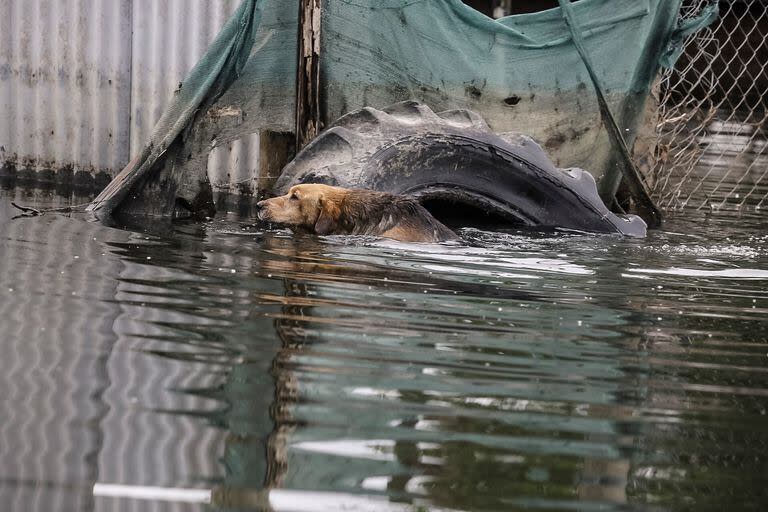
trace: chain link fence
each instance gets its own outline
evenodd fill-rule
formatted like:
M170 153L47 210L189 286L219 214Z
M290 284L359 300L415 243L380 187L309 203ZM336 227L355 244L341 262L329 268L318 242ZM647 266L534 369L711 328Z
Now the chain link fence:
M652 117L654 150L649 163L644 164L646 183L659 207L670 210L686 208L704 209L768 209L768 107L768 0L730 0L720 2L720 18L711 26L691 36L686 42L685 50L674 69L664 72L654 90L657 108ZM712 0L687 0L680 16L687 18L694 16Z

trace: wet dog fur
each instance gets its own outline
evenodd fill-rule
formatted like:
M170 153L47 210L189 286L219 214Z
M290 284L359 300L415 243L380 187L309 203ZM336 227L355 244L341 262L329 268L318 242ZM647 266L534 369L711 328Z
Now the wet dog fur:
M292 187L286 195L262 201L257 204L259 219L285 225L296 231L305 231L321 235L341 234L381 236L405 242L436 242L457 239L456 234L437 220L413 198L370 190L348 189L319 184L303 184Z

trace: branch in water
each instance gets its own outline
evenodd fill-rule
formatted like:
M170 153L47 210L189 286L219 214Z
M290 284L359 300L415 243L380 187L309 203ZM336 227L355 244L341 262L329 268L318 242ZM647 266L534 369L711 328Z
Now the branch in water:
M43 212L34 208L22 206L15 203L16 202L11 202L11 205L16 208L23 212L25 216L37 216L42 215Z
M22 217L32 217L41 215L52 212L63 213L69 213L86 207L91 203L87 203L70 206L39 209L24 206L11 202L13 206L23 212Z

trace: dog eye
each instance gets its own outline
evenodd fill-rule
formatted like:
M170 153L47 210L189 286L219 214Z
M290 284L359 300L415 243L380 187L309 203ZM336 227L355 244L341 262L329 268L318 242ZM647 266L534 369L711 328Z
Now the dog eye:
M298 196L294 193L292 193L290 197L291 200L298 200Z

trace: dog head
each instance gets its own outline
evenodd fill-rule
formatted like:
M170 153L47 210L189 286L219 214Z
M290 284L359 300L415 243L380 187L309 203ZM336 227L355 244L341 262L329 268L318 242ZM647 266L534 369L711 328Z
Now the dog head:
M256 205L259 209L258 216L261 220L286 225L290 227L304 229L322 235L332 234L339 228L340 206L346 190L341 188L318 184L303 184L294 186L283 196L261 201Z

